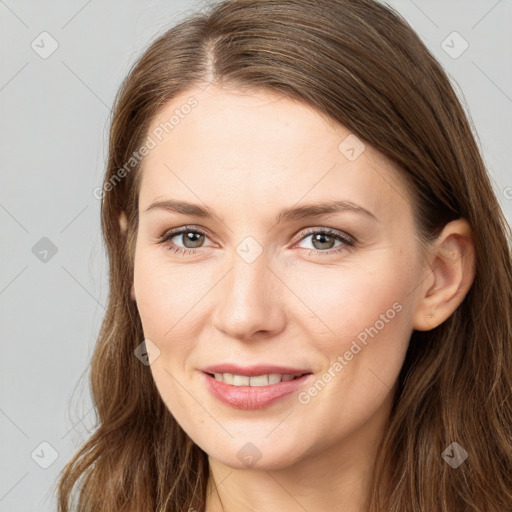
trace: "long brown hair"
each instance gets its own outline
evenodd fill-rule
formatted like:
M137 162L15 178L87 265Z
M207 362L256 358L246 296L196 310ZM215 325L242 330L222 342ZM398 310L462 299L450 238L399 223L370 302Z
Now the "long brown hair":
M475 281L461 304L445 322L430 331L414 331L399 379L391 417L375 464L372 490L368 502L368 511L413 512L479 512L512 511L512 268L510 228L496 199L469 120L442 68L404 19L390 8L371 0L226 0L194 14L157 38L131 69L116 98L111 123L108 162L102 193L101 225L109 259L109 303L91 362L91 388L98 419L97 429L62 471L58 492L60 512L68 512L77 486L79 512L155 511L162 512L204 511L208 470L207 455L182 430L164 404L154 384L149 367L140 363L133 353L144 337L136 305L130 296L138 221L139 161L130 160L146 140L150 123L159 109L177 94L208 83L270 90L304 102L348 128L353 133L391 159L412 190L418 234L423 242L433 241L448 221L465 217L472 229L477 261ZM455 440L469 453L467 461L454 470L440 455ZM390 494L382 497L383 472L391 478ZM118 220L121 210L127 213L128 230L121 231Z

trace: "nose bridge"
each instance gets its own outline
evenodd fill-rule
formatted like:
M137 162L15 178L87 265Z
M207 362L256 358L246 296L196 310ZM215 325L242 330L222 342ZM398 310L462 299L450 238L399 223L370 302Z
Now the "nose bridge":
M235 301L234 305L238 305L240 309L245 308L257 308L260 303L270 294L270 287L272 287L271 273L267 267L269 263L267 254L260 249L260 254L256 254L256 249L253 245L243 242L238 248L232 259L232 269L228 281L228 288L226 296L226 301Z
M276 279L269 267L268 257L259 243L250 237L241 243L233 253L231 268L221 288L216 309L215 319L216 327L234 337L244 338L249 337L256 331L271 331L278 329L283 318L276 299Z
M242 301L257 302L258 296L263 292L265 287L271 286L270 279L271 273L267 267L270 264L269 259L269 251L265 249L265 233L257 231L260 235L255 235L254 229L250 229L251 217L248 213L243 220L241 218L236 224L244 223L240 226L238 231L233 227L236 232L239 233L239 240L238 244L232 246L232 252L230 261L232 269L228 278L228 289ZM240 236L244 231L246 236ZM237 240L235 235L233 240ZM258 240L254 237L258 236Z

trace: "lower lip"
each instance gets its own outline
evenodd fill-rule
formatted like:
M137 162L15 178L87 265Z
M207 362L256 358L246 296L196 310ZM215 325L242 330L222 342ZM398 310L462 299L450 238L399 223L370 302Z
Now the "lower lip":
M234 386L217 380L209 374L202 372L206 380L206 383L211 393L222 402L232 407L240 409L261 409L287 396L301 388L308 381L313 374L307 374L290 381L283 381L279 383L265 386Z

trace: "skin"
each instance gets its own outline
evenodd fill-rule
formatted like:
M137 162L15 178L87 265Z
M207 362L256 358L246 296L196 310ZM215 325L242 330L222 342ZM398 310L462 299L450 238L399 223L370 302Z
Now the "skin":
M428 330L444 322L461 303L474 278L474 253L469 225L462 218L447 225L427 254L417 238L411 201L398 172L385 157L369 146L352 162L337 147L351 132L306 105L274 93L210 87L193 89L172 99L159 113L148 133L194 95L199 104L148 154L143 162L132 296L136 302L145 334L161 351L150 367L162 399L186 433L209 455L210 473L206 511L292 512L297 510L363 512L374 457L389 417L393 393L413 329ZM201 382L199 368L228 361L239 364L272 363L307 369L318 379L350 348L353 341L398 302L402 309L306 404L299 402L297 392L260 410L237 410L218 401ZM371 211L376 218L350 211L274 224L274 218L283 208L346 199ZM207 219L156 209L144 212L152 202L173 198L213 208L217 217ZM194 255L176 253L157 241L170 229L188 226L203 228L209 234L194 246L181 234L171 239L177 247L197 247ZM329 228L356 238L356 245L335 253L342 243L330 237L314 244L314 235L304 233L307 228ZM251 264L237 254L237 245L250 235L263 250ZM262 456L252 467L240 460L236 454L250 441ZM122 228L127 227L124 214L120 219ZM323 253L310 255L311 248Z

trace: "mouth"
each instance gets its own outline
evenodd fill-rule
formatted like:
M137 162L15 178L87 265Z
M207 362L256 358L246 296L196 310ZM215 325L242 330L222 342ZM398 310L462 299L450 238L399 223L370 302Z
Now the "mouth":
M309 372L295 371L295 375L288 373L267 373L248 375L226 372L212 372L201 371L206 387L215 398L224 404L236 409L255 410L267 407L299 390L311 382L313 373Z

